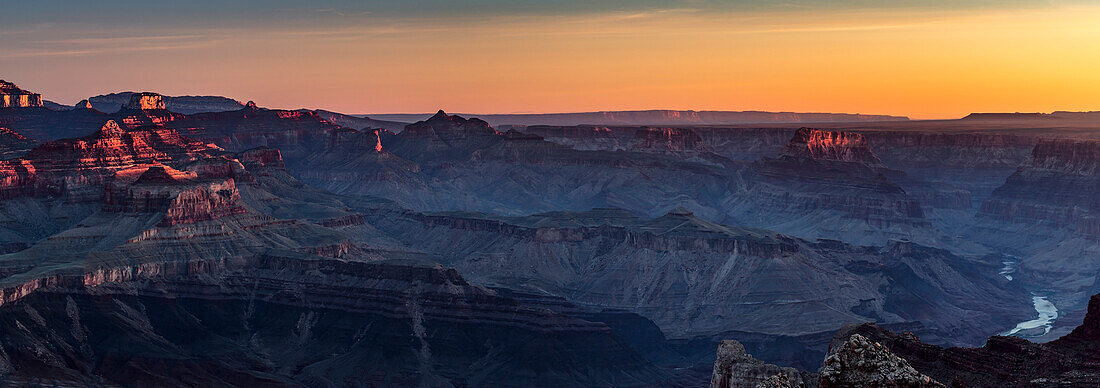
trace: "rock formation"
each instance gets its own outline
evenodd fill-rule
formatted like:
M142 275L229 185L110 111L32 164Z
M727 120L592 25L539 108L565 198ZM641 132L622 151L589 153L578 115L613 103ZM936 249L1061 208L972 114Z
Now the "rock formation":
M1069 334L1048 343L1034 343L1015 337L992 336L984 346L979 348L944 348L924 343L910 333L896 334L870 324L846 327L837 333L835 344L858 335L883 345L893 354L903 358L917 371L935 380L954 386L979 387L1030 386L1048 387L1067 386L1094 386L1100 382L1100 336L1096 328L1100 326L1100 295L1094 295L1090 301L1083 322Z
M145 92L131 94L129 102L124 107L125 109L140 110L161 110L166 109L163 97L157 93Z
M739 342L731 340L721 341L717 351L717 355L710 384L710 388L743 388L772 387L776 388L787 387L803 387L808 386L813 377L809 373L800 372L793 368L784 368L773 365L767 364L750 356Z
M861 134L848 132L828 131L806 128L800 128L779 154L779 158L807 159L858 163L874 167L879 167L883 164L873 153Z
M229 98L217 96L161 96L162 107L149 109L166 109L175 113L184 114L191 114L205 112L217 112L239 110L244 106L238 101ZM134 95L151 94L149 93L122 92L91 97L87 100L93 108L103 112L115 112L122 108L129 106ZM160 104L155 101L149 101L153 107ZM131 107L131 109L140 109L140 103L138 108Z
M911 367L907 361L890 353L886 347L876 342L872 342L858 334L853 334L848 340L831 350L829 355L825 358L822 368L819 372L820 378L820 386L824 388L839 387L945 387L942 383L936 382L929 377L921 374Z
M12 83L0 80L0 108L16 108L39 107L43 106L41 95L24 90Z

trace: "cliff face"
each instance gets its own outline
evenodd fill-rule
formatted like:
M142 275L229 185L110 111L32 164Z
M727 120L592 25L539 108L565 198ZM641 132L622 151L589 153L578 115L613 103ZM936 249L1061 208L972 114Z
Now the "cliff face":
M113 177L115 172L136 166L174 161L182 163L194 160L200 153L217 150L202 143L180 137L174 131L162 128L152 128L130 131L122 129L113 121L107 121L100 130L89 136L46 143L31 149L21 159L0 161L3 176L0 190L6 199L24 196L64 195L78 201L97 200L102 193L102 187Z
M807 159L858 163L874 167L878 167L882 165L881 161L873 153L861 134L856 133L800 128L779 154L779 158Z
M753 204L742 218L770 218L778 221L801 218L800 225L792 225L801 235L827 237L853 238L857 234L861 236L886 236L890 238L912 238L925 239L935 233L919 201L911 196L886 174L896 176L895 172L886 170L859 134L802 129L795 134L776 159L766 158L754 164L752 170L756 184L751 186ZM842 217L849 220L842 228L847 230L834 230L816 219ZM874 240L854 240L863 244Z
M166 109L165 103L163 98L164 97L156 93L146 92L131 94L129 102L124 107L125 109L140 110L162 110Z
M1100 238L1100 235L1093 235L1089 226L1100 213L1100 200L1095 194L1100 188L1100 156L1100 142L1092 141L1057 140L1043 140L1036 145L1030 158L994 192L992 196L982 205L980 216L986 219L1012 224L1035 225L1055 229L1071 230L1093 238Z
M147 263L137 266L107 268L69 277L56 277L14 304L13 293L5 293L0 318L7 325L24 329L0 334L2 377L9 382L34 381L71 385L98 384L145 384L161 386L185 386L215 384L292 386L322 385L335 380L354 385L495 385L588 386L612 384L655 385L668 378L613 335L607 326L543 308L533 308L464 280L454 270L409 264L348 262L296 256L265 255L231 260ZM546 300L542 306L563 305L560 301Z
M769 387L773 388L790 387L804 387L812 385L813 376L808 373L800 372L792 368L784 368L768 364L755 359L746 352L744 346L737 341L730 340L720 342L710 384L710 388L744 388Z
M24 90L12 83L0 80L0 108L16 108L39 107L43 106L41 95L36 93L32 93Z
M524 217L501 217L456 213L432 214L365 210L369 223L412 248L446 258L445 262L474 278L519 289L535 283L540 289L582 304L627 309L654 321L667 334L677 338L714 334L735 328L740 331L784 335L829 332L846 323L870 320L888 323L921 322L929 334L967 343L983 338L990 324L1007 328L1015 317L1027 316L1029 307L1016 303L1025 296L1002 290L993 266L988 266L989 275L980 279L971 277L982 265L942 251L912 244L896 243L881 251L838 243L812 243L767 231L714 224L681 209L648 221L614 208L581 213L555 212ZM973 299L956 295L984 295Z

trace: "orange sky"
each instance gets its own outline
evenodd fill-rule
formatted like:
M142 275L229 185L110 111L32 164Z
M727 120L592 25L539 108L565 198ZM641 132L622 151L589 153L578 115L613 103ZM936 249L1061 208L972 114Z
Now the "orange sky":
M500 113L656 109L805 111L908 115L914 118L953 118L977 111L1100 110L1100 6L1055 6L1038 8L965 10L939 9L880 10L872 9L714 12L686 7L560 15L546 14L497 15L451 20L441 16L376 17L367 12L340 16L338 22L223 24L192 29L182 25L136 30L120 26L79 29L70 25L47 24L30 31L0 30L0 77L44 94L45 98L71 104L90 95L125 90L148 90L171 94L218 94L277 108L323 108L349 113L430 112L440 108L455 112Z

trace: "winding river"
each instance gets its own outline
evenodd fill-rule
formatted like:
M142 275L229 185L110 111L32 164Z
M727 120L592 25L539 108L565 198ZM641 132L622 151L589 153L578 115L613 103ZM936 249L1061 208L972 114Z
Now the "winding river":
M1026 330L1031 330L1041 328L1043 329L1043 333L1039 335L1028 333L1023 337L1036 337L1047 334L1051 331L1054 322L1058 317L1058 311L1055 305L1047 300L1047 296L1041 296L1033 295L1032 300L1034 308L1038 314L1037 318L1019 323L1012 329L1002 334L1010 336ZM1012 274L1016 271L1019 261L1017 257L1011 257L1011 260L1002 261L1003 266L998 273L1010 281L1013 279Z

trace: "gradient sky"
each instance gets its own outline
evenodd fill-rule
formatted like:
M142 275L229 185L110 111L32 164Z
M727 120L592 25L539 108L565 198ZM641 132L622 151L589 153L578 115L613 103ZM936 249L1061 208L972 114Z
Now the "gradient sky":
M323 108L349 113L431 112L522 113L641 109L810 111L908 115L915 118L953 118L977 111L1100 110L1100 8L1091 1L936 1L795 1L644 1L609 0L597 1L314 1L152 1L108 0L91 2L0 0L0 77L67 105L92 95L125 90L150 90L172 95L213 93L277 108Z

